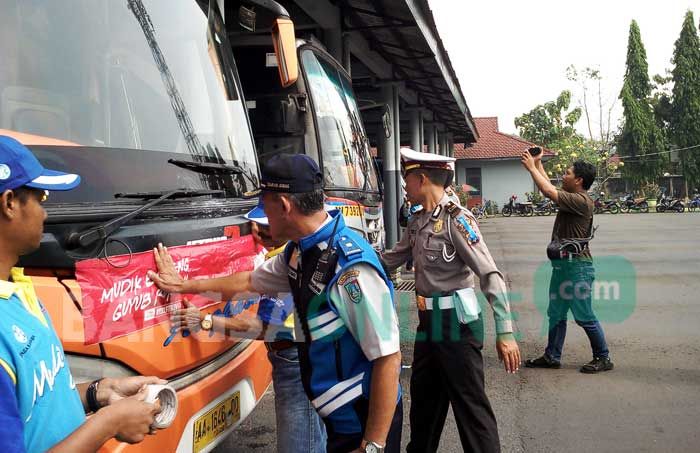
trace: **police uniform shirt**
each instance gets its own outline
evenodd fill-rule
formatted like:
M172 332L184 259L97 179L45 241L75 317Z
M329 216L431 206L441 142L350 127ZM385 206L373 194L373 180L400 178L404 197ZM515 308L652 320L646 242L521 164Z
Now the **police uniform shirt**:
M368 361L399 352L399 337L398 318L391 301L391 293L385 282L371 265L360 263L347 268L330 290L330 300L334 308L361 348ZM285 262L283 253L269 260L253 271L251 278L252 285L259 293L290 292L288 276L290 263ZM292 267L297 267L298 249L292 254L291 261ZM297 328L296 339L305 338L302 331ZM330 215L320 228L330 221Z
M496 332L500 334L513 332L506 286L503 276L496 266L471 212L451 202L447 192L432 212L418 211L410 219L407 227L399 243L391 250L382 254L382 260L389 270L394 270L412 257L414 261L416 289L418 295L428 297L447 295L459 289L475 287L474 275L479 276L481 288L493 310L496 323ZM467 230L462 222L466 222L476 236L476 241L470 239ZM458 215L452 216L450 210Z

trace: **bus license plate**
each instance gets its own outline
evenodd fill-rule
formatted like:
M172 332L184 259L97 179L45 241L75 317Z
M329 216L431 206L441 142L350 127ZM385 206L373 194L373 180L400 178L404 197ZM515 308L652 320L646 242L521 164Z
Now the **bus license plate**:
M235 393L212 409L195 420L193 428L193 452L197 453L203 450L228 428L240 420L240 391L236 391Z

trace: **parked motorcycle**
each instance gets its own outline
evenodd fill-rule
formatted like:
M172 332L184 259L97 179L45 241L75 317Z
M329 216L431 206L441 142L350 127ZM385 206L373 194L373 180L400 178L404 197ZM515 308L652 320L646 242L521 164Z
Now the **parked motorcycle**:
M535 216L536 215L541 216L550 216L553 211L552 203L550 199L545 199L533 206Z
M688 202L688 206L687 207L689 212L693 212L697 210L700 210L700 194L696 190L694 193L693 199Z
M647 202L645 198L636 198L630 193L625 196L620 205L620 211L624 213L628 213L632 211L638 212L649 213L649 207Z
M663 212L674 211L680 213L685 212L685 206L681 200L677 198L673 197L668 197L665 191L658 197L657 202L656 211L661 213Z
M604 192L601 192L598 198L594 202L594 214L599 214L609 212L612 214L618 214L620 210L620 206L616 200L604 200Z
M527 216L529 217L534 215L534 210L531 202L520 203L516 203L517 195L512 195L508 203L506 203L502 209L502 215L505 217L510 217L514 213L521 216Z

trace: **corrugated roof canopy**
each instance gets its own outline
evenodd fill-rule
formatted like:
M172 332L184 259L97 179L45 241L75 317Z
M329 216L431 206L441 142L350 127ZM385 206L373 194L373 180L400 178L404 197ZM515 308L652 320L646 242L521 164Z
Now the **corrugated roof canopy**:
M418 93L422 105L434 112L435 120L445 125L454 136L454 142L474 142L478 134L455 73L439 35L433 17L426 0L344 0L341 5L342 12L345 22L344 31L360 32L371 45L371 49L377 52L393 66L395 75L394 80L404 82L406 87Z

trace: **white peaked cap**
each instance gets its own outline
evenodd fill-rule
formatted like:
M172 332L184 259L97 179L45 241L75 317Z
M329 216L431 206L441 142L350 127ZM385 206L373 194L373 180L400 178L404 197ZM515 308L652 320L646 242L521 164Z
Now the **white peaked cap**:
M433 153L429 153L419 152L409 148L401 148L400 152L401 156L403 171L406 171L418 168L433 169L446 169L454 171L454 163L456 159L453 157L445 156Z

